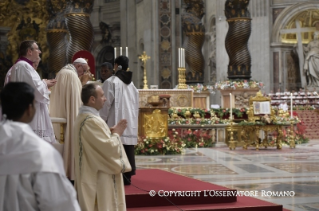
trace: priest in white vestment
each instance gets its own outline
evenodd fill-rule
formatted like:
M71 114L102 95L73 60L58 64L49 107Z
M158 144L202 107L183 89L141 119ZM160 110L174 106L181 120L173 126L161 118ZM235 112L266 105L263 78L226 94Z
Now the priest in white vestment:
M2 110L5 117L0 123L0 206L0 210L7 211L37 211L41 210L60 211L80 211L79 205L76 199L76 193L72 185L66 177L65 174L61 157L59 153L54 149L52 145L44 141L35 134L27 123L31 121L35 114L34 95L34 88L23 82L12 82L5 87L1 93Z
M110 129L99 115L99 111L103 106L106 100L104 93L101 87L92 83L83 86L81 96L82 101L84 105L80 109L79 114L76 119L74 131L75 137L74 153L75 157L75 187L77 191L79 203L82 211L121 211L126 210L125 196L122 173L132 170L124 150L120 138L127 125L127 120L122 120L116 125Z
M51 88L50 101L50 117L66 118L67 122L65 126L64 141L62 154L65 170L67 176L70 180L74 180L74 135L73 133L74 123L80 107L82 103L81 100L81 93L82 85L78 77L75 66L72 64L68 64L61 69L57 74L56 78L57 82L55 86ZM57 138L60 139L60 124L53 124L54 132Z
M41 52L38 47L35 41L23 41L20 46L19 57L17 61L8 72L5 81L5 85L9 82L25 82L32 86L35 90L35 103L36 113L33 119L29 124L33 131L41 138L51 143L56 143L52 123L49 114L48 106L50 101L49 98L49 88L55 85L56 81L55 79L51 80L42 80L37 72L32 65L33 65L33 62L40 60L39 56Z
M135 158L134 147L137 143L138 135L138 122L139 100L139 93L132 81L132 72L128 71L127 72L129 60L126 56L120 56L115 59L115 75L106 80L103 84L102 88L106 96L107 100L100 112L101 118L105 120L108 125L111 126L116 124L122 119L127 119L128 123L127 129L126 129L121 137L122 142L132 168L132 171L124 174L124 181L125 185L130 185L131 181L131 176L136 174L135 173L136 168L135 163Z

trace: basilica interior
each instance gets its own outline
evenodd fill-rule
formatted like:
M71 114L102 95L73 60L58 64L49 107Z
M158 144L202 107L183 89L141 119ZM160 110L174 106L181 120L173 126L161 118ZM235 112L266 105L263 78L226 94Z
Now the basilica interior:
M74 55L81 50L89 54L88 63L97 80L100 76L101 64L105 62L114 63L115 56L124 55L129 58L129 70L133 72L133 82L140 91L140 107L145 110L143 103L150 102L147 93L156 94L171 94L170 106L177 109L170 113L166 104L162 109L165 114L166 128L171 129L175 127L166 123L177 122L174 116L185 116L188 108L194 118L198 108L206 111L217 107L226 109L250 107L249 97L254 97L258 91L265 97L270 97L272 106L277 107L283 103L288 104L289 109L300 107L303 112L295 111L306 126L309 142L297 144L295 148L290 145L283 145L280 151L275 148L245 149L233 147L227 129L213 128L215 143L206 148L201 148L197 145L186 149L179 155L137 155L136 160L138 169L160 169L199 180L239 190L260 191L295 191L294 197L278 197L258 196L257 198L277 204L282 204L286 210L319 210L318 195L318 168L319 136L315 126L319 126L317 107L319 103L319 84L319 65L313 67L308 73L305 67L312 47L319 49L319 43L313 42L319 39L319 2L314 0L142 0L4 0L0 2L0 90L3 86L6 73L17 59L19 43L25 40L36 40L42 52L40 65L37 70L42 78L53 79L62 67L74 61ZM241 80L245 82L229 85L231 80ZM156 131L154 135L165 136ZM247 83L250 89L244 90ZM214 115L209 116L211 122ZM319 59L314 63L319 64ZM262 134L263 138L268 135ZM279 135L283 132L277 131Z

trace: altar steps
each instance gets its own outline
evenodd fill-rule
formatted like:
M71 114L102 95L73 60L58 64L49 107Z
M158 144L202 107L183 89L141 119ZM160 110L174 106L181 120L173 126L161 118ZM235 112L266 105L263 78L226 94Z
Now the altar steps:
M132 185L125 187L127 211L174 211L178 210L197 211L201 210L210 211L225 211L229 210L236 211L279 211L286 210L280 205L271 203L251 197L239 196L209 196L208 191L237 191L235 190L194 179L157 169L149 169L145 170L138 170L135 176L132 177ZM184 191L201 192L195 196L167 196L167 198L159 196L158 193L160 190L167 191ZM150 196L150 191L153 190L155 194L154 196ZM204 192L206 189L206 195Z

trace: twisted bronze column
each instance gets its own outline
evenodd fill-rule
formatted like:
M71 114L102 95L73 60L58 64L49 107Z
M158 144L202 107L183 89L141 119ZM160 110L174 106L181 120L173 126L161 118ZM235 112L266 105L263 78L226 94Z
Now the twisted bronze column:
M183 22L182 21L183 26L183 30L186 38L183 45L185 49L185 59L188 66L187 77L187 83L203 83L204 75L204 58L202 52L202 48L205 38L205 28L201 21L204 14L204 4L202 0L184 0L187 6L186 10L187 12L182 16Z
M48 66L49 72L55 74L67 63L66 58L66 46L67 42L66 41L67 29L65 23L64 16L66 5L65 0L60 1L59 3L53 0L48 0L47 5L48 11L50 15L50 19L47 28L47 40L49 48Z
M69 5L68 11L66 14L66 23L69 33L69 43L67 49L67 62L71 63L72 58L75 53L81 50L91 51L92 46L93 42L93 28L89 18L92 10L94 0L72 0Z
M251 79L251 58L250 53L248 47L248 40L250 36L251 30L251 21L250 14L247 8L250 0L227 0L225 4L225 14L229 27L225 42L226 50L229 56L228 75L229 79Z

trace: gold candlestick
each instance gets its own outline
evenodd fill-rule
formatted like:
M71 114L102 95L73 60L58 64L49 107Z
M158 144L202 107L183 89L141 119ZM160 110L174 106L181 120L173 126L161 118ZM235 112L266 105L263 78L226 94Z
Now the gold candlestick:
M143 61L144 71L144 85L143 89L148 89L147 81L146 70L146 61L151 58L145 54L147 53L144 51L142 55L137 58L141 59Z
M234 123L231 118L230 123L230 133L229 148L231 150L235 150L236 148L236 141L234 141L233 134L234 136L233 131L234 131L233 127Z
M179 78L178 81L179 82L178 87L178 89L187 89L186 80L185 74L186 70L186 68L180 67L178 69Z
M289 140L290 148L295 148L295 139L294 130L294 126L293 124L294 122L292 118L290 121L291 124L290 129Z

